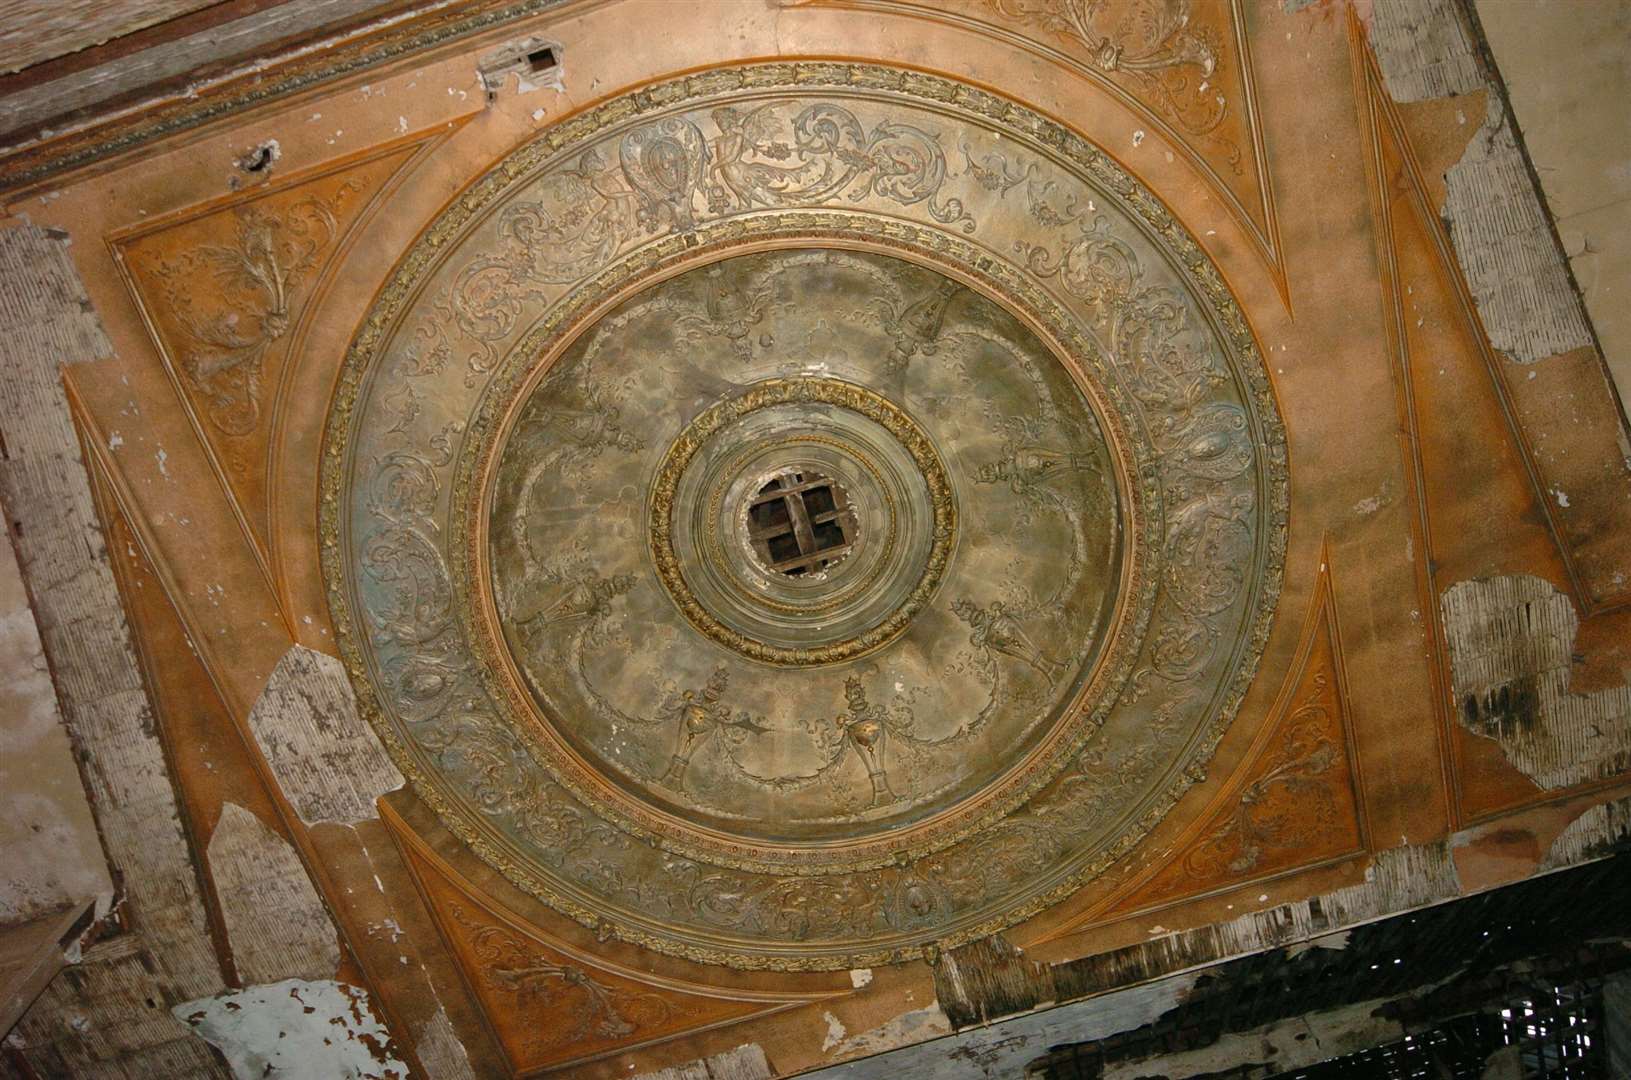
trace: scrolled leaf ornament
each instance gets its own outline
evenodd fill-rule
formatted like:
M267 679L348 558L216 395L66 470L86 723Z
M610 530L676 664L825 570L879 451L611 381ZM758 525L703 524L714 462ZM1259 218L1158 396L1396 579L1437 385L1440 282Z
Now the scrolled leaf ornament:
M842 62L759 63L685 76L622 95L549 128L476 179L404 255L354 339L330 414L323 460L322 553L337 635L361 708L424 800L461 841L515 884L600 934L701 962L777 970L833 970L920 957L999 931L1061 900L1135 847L1198 778L1252 679L1279 591L1287 510L1285 439L1261 357L1222 278L1176 217L1101 151L1016 102L924 73ZM500 966L511 989L591 994L611 1029L636 1017L553 964L504 953Z

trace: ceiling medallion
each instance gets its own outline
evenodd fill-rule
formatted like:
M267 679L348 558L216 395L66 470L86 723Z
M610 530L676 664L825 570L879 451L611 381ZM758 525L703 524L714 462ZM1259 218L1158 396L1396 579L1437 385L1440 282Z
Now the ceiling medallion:
M944 80L864 64L761 64L688 77L633 93L559 124L502 162L443 214L405 258L354 342L330 421L324 461L324 572L357 698L423 799L483 858L554 907L606 933L680 956L743 967L825 969L880 963L996 931L1058 900L1137 842L1195 779L1251 678L1278 590L1285 526L1285 444L1261 362L1237 308L1199 248L1146 191L1077 137L1002 99ZM1012 159L1021 189L948 170L943 145Z
M907 413L880 394L854 383L808 376L762 380L712 406L685 427L655 472L648 515L653 561L658 577L694 627L709 638L751 659L785 665L832 664L862 656L898 637L934 592L947 566L956 530L956 503L951 481L931 438ZM849 476L843 484L826 473ZM721 531L736 542L719 542Z

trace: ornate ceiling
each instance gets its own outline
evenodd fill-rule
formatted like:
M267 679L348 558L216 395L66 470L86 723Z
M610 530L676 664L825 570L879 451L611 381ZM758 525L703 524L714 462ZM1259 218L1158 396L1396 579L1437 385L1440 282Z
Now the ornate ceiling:
M87 954L118 995L59 983L18 1030L43 1074L93 1047L65 1017L130 1032L164 1075L222 1075L207 1048L246 1038L219 1004L291 980L336 982L373 1002L390 1039L378 1075L632 1076L753 1048L763 1080L942 1035L952 1025L1114 987L1485 887L1552 865L1556 838L1626 790L1631 548L1618 405L1589 347L1521 363L1493 348L1444 208L1489 88L1403 100L1392 25L1325 5L1165 0L812 0L759 5L667 0L665 34L630 35L656 9L614 0L431 11L252 86L81 128L15 156L0 263L46 285L0 310L0 346L27 397L0 398L0 479L52 669L69 672L63 716L103 794L93 799L132 927Z
M1282 427L1238 307L1196 245L1128 175L1077 137L1001 98L957 84L873 65L762 65L687 79L609 102L502 160L412 248L356 341L329 429L324 492L326 569L337 626L363 709L444 823L514 882L589 926L690 958L747 967L854 968L957 945L1030 915L1134 845L1199 774L1255 666L1283 567L1286 468ZM942 147L952 144L973 164L952 180Z

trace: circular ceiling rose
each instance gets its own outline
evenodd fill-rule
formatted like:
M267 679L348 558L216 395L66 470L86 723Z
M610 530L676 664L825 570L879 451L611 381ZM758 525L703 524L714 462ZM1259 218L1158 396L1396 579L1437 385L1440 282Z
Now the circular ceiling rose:
M780 248L704 264L642 289L600 317L502 407L490 477L479 471L461 528L483 543L495 618L477 627L482 660L517 677L495 680L513 725L538 737L554 773L601 813L675 851L773 872L892 863L953 836L1059 767L1094 721L1079 708L1113 628L1126 556L1116 463L1087 398L1037 336L995 302L935 271L894 257L853 250ZM748 341L733 342L732 325L749 326Z
M1057 901L1138 842L1197 777L1251 678L1279 586L1285 523L1285 443L1263 369L1241 315L1205 255L1153 197L1081 139L1008 101L942 79L865 65L801 63L724 69L647 88L562 122L494 167L431 226L398 268L355 341L331 416L324 460L323 565L342 648L363 708L420 794L473 850L523 888L601 932L696 960L759 968L828 969L881 963L990 934Z

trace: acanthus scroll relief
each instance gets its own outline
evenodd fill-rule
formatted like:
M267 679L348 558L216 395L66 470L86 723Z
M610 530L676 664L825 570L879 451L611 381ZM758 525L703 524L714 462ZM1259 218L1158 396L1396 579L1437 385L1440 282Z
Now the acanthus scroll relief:
M1324 834L1341 827L1330 774L1344 759L1337 736L1332 733L1331 707L1326 703L1332 676L1324 670L1316 672L1309 693L1286 718L1263 770L1241 792L1226 820L1184 858L1185 869L1206 881L1224 873L1242 876L1256 869L1270 848L1306 848L1314 846Z
M269 351L280 346L291 327L298 295L337 237L340 208L365 186L352 179L327 196L310 195L280 209L266 210L252 203L237 209L234 241L230 245L202 244L158 264L154 273L185 341L178 360L183 380L203 398L206 422L223 434L240 438L256 431L264 405L262 378ZM211 299L200 299L198 285L211 282L217 292Z
M1253 669L1277 588L1284 516L1283 440L1258 360L1223 284L1184 231L1101 154L1043 120L965 86L864 65L796 64L696 76L553 129L449 212L404 264L403 281L365 326L353 355L382 376L336 407L325 469L325 570L360 700L432 807L488 861L571 917L669 953L736 966L825 969L902 956L990 932L1050 902L1135 844L1195 778ZM737 547L732 499L794 466L840 478L862 525L840 571L802 583L764 579ZM663 575L655 534L677 538L674 570L727 627L746 617L799 641L806 604L814 626L885 618L906 603L925 559L945 566L895 636L855 655L788 667L709 642ZM723 258L640 289L641 278L705 251L772 237L786 250ZM957 510L953 532L938 526L930 448ZM763 390L824 381L857 388L840 394ZM614 287L623 299L590 325L580 315ZM472 577L474 544L486 544L493 580ZM691 427L709 409L740 401L716 426ZM947 170L942 144L966 155L963 172ZM913 420L892 427L871 394ZM529 383L531 364L548 354L556 367ZM1034 768L1005 769L1035 748Z
M1080 47L1092 67L1110 77L1125 80L1149 108L1191 136L1214 136L1231 107L1217 77L1225 52L1215 31L1195 21L1191 0L982 0L998 14L1057 35ZM1243 169L1240 147L1227 143L1227 161L1237 174Z
M672 1008L662 996L649 992L632 992L598 978L584 967L548 957L507 928L481 921L455 903L450 906L450 916L467 933L480 979L493 991L513 999L520 1008L545 1008L553 1021L534 1034L547 1046L566 1046L588 1041L618 1041L645 1032L667 1020Z
M452 321L476 346L466 357L471 383L498 362L499 344L516 327L526 300L544 297L543 287L576 282L638 243L664 234L693 232L703 212L717 218L759 209L858 203L869 198L904 206L922 206L935 221L972 232L977 225L959 198L942 194L948 174L945 153L934 130L892 120L865 126L849 108L823 101L793 110L774 102L747 108L723 104L696 118L672 117L635 127L610 147L585 149L575 162L539 182L531 198L517 201L500 214L496 250L467 264L436 304L440 322ZM435 357L450 349L440 328L421 330Z

